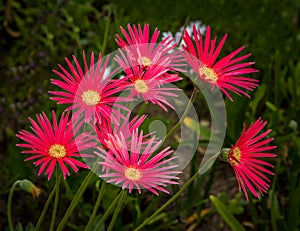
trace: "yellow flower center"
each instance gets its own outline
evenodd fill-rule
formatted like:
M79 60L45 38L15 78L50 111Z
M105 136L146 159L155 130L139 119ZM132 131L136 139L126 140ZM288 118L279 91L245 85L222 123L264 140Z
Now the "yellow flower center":
M136 91L140 93L144 93L148 92L149 88L145 82L146 81L144 81L140 79L136 80L134 83L134 87Z
M148 58L144 56L142 58L142 63L144 67L147 67L151 65L151 60Z
M231 155L229 155L229 161L234 165L236 165L240 163L241 155L241 150L237 147L235 148L234 148Z
M141 172L137 169L133 167L130 167L126 169L125 172L125 176L127 179L136 181L140 179L142 176Z
M88 106L93 106L98 104L101 99L101 98L98 92L97 92L93 90L88 90L84 92L83 91L82 97L82 101Z
M55 145L51 145L51 146L48 151L48 152L52 157L57 158L63 158L66 154L66 150L65 146L64 146L60 144L53 144Z
M218 76L213 69L205 66L203 66L199 68L199 73L200 77L204 76L205 79L214 83L217 81L218 77Z

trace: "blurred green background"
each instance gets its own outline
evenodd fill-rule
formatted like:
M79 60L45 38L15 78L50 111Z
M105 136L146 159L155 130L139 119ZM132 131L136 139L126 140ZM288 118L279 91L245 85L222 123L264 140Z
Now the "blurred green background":
M246 44L246 51L252 53L251 59L256 61L255 67L261 71L254 76L261 81L261 86L251 93L252 99L235 97L234 103L226 101L228 129L225 145L229 146L240 134L243 122L250 122L261 116L268 121L277 147L276 172L269 195L265 196L260 202L254 200L249 203L223 194L221 188L218 195L226 206L232 206L233 198L237 208L243 208L237 212L232 211L249 230L299 230L300 193L299 178L300 139L299 134L300 112L300 35L299 16L300 0L268 0L254 1L204 0L170 1L148 0L138 3L133 0L88 1L72 0L47 1L43 0L2 0L0 4L0 76L1 80L0 95L0 156L1 170L0 193L0 230L6 230L6 202L9 188L16 179L29 178L36 182L47 192L53 182L47 182L44 177L36 177L36 170L31 163L24 163L24 158L20 153L20 149L15 147L16 140L15 133L22 128L28 128L28 118L42 111L63 110L50 100L47 92L54 88L50 83L50 78L56 77L51 70L57 68L58 63L64 64L64 57L70 58L72 54L80 54L84 49L86 53L93 51L107 54L117 49L115 41L115 34L120 32L119 26L126 27L127 24L148 23L153 30L157 26L161 32L170 31L174 34L181 26L186 25L191 21L201 20L203 24L212 26L212 34L221 38L225 33L229 35L222 52L225 54ZM171 224L177 224L178 230L185 230L185 220L194 213L203 215L196 217L196 225L193 230L201 230L203 223L207 222L206 216L214 216L209 213L205 216L201 213L208 203L209 186L202 195L195 193L204 187L201 181L195 185L194 192L187 192L179 203L163 216L159 225L150 230L174 230ZM19 221L25 227L29 221L34 223L39 215L39 208L43 203L43 197L35 201L29 196L24 200L16 199L15 216L15 223ZM127 208L131 217L119 218L120 230L125 230L138 224L140 220L134 218L138 212L133 204ZM82 208L76 216L85 222L93 205L92 199L83 199ZM66 195L74 193L82 177L70 177L65 183ZM228 230L228 225L213 224L210 230ZM148 194L146 198L141 196L135 200L136 205L150 199ZM96 198L96 192L91 192L86 198ZM214 179L213 169L208 175L210 180ZM159 199L153 199L154 206L160 204ZM140 219L146 216L142 208ZM70 231L77 229L69 224ZM186 201L194 206L184 206ZM105 33L108 39L104 41Z

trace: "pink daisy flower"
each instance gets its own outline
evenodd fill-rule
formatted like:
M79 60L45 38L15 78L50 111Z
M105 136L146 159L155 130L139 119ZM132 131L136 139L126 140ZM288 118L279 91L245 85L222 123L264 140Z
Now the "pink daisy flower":
M187 31L184 31L183 38L185 45L182 46L185 51L183 55L188 63L203 82L211 83L212 87L217 86L232 102L233 100L229 93L229 91L233 92L239 95L244 95L250 98L250 96L244 90L253 90L257 85L258 80L247 77L243 77L243 75L259 71L251 67L255 62L249 62L239 63L250 56L252 54L243 55L245 56L236 57L246 46L241 47L218 61L216 61L224 44L227 37L227 33L221 40L220 43L216 47L216 37L210 41L211 35L211 31L209 25L206 29L205 41L204 42L200 30L193 27L193 37L191 38Z
M156 142L154 136L145 144L143 141L143 136L142 131L139 136L137 130L132 133L132 139L129 147L123 135L117 136L111 136L109 140L119 145L112 146L109 152L107 152L99 147L100 153L97 154L104 160L98 163L105 169L105 173L99 176L107 181L107 182L122 186L122 189L128 188L130 193L135 187L140 194L143 187L152 192L156 195L158 195L158 191L169 193L164 187L168 184L178 184L176 175L182 172L173 170L178 166L167 164L175 157L168 157L172 152L169 147L164 149L156 154L154 153L162 142Z
M242 189L248 201L248 189L255 197L259 198L264 193L266 193L270 185L270 180L264 174L274 175L274 173L266 168L266 166L273 168L273 165L259 158L269 158L277 156L273 153L268 152L277 146L265 146L269 143L275 139L271 138L263 139L271 132L271 128L261 134L258 133L266 126L267 122L263 122L260 118L246 130L245 123L244 128L242 133L236 144L232 146L230 150L225 150L225 158L233 168L237 179L240 192Z
M94 53L91 54L90 62L90 66L87 65L84 51L83 53L84 69L83 71L77 59L74 55L73 58L75 65L75 67L67 58L65 59L70 70L70 72L60 65L58 65L61 70L62 71L52 70L63 80L51 79L51 82L55 85L63 89L65 91L50 91L49 93L56 96L51 97L51 99L56 101L60 104L71 104L66 110L77 110L72 116L76 117L84 114L85 122L88 122L93 118L95 124L102 116L109 119L116 111L111 107L123 107L116 102L125 101L120 97L113 96L117 93L121 92L124 88L122 84L123 80L113 80L111 79L116 70L108 74L106 73L108 66L109 57L107 57L103 64L103 58L99 55L95 64L94 61Z
M169 61L165 60L166 63L161 63L161 65L152 65L147 67L147 69L138 64L134 56L131 55L128 51L126 55L121 49L120 52L121 57L116 57L116 61L118 62L123 69L126 75L124 79L127 83L127 87L130 91L130 95L129 98L137 97L138 99L141 98L147 103L150 101L151 103L159 105L163 110L167 111L167 106L173 109L175 108L167 101L166 97L177 97L177 95L171 91L175 91L180 90L176 87L166 87L166 84L171 82L177 78L177 74L168 74L165 67L169 65Z
M52 115L53 122L52 125L45 113L36 116L37 122L30 118L29 119L32 125L31 129L33 133L29 132L25 130L21 130L16 136L27 143L16 144L20 147L26 148L29 150L23 150L21 153L33 155L25 159L24 161L35 160L34 165L36 166L40 166L38 173L39 176L45 169L45 174L48 175L48 181L51 177L57 163L59 165L65 179L70 173L66 165L70 166L74 172L78 172L78 167L89 168L87 165L77 160L77 157L94 157L93 155L82 153L81 152L95 145L95 141L92 141L92 136L85 134L79 135L75 140L74 136L78 131L80 127L80 123L75 126L71 126L68 118L70 113L63 113L58 123L55 112L52 110Z
M121 31L125 38L125 41L117 34L116 42L119 47L130 52L140 66L146 69L154 65L160 65L168 60L168 66L164 66L167 71L185 71L180 67L184 66L182 57L179 51L174 51L174 49L177 45L171 37L170 35L158 43L158 41L160 32L156 27L150 39L150 31L149 24L145 24L143 29L140 24L131 26L132 25L128 24L128 34L122 26ZM177 78L173 79L173 81L177 81L181 79L177 74ZM168 78L168 74L164 77Z

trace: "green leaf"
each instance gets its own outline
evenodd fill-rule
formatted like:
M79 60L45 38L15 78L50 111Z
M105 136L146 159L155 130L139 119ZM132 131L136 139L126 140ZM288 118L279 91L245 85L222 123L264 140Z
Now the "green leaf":
M240 224L238 220L231 214L227 208L219 199L214 196L211 195L210 198L214 206L223 219L230 227L233 231L245 231L244 227Z
M15 231L24 231L24 230L22 225L19 221L16 226Z
M274 194L274 190L270 190L269 195L270 199L271 215L272 223L272 227L274 231L277 231L278 229L276 221L280 219L281 217L280 210L277 198L275 192Z
M268 108L272 111L274 112L278 110L278 108L272 103L268 101L265 103Z
M229 202L229 211L231 211L231 213L235 215L239 215L243 213L244 209L240 202L240 201L235 198L233 199Z
M25 229L25 231L34 231L34 225L32 223L28 223Z
M251 107L252 111L252 115L256 115L258 106L259 106L263 99L266 93L266 89L267 89L266 85L261 85L258 89L254 95L254 96L251 101L250 103L249 101L249 107Z
M291 192L291 196L289 197L290 201L290 206L289 204L287 223L288 221L288 230L297 230L297 228L299 225L299 215L300 197L299 199L300 191L300 186L299 186Z

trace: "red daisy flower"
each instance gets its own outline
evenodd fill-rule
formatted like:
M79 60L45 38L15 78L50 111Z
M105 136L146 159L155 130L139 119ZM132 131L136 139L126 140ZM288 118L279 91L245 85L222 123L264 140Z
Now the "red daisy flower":
M158 39L160 32L156 27L151 38L150 37L150 31L149 24L145 24L143 29L140 24L131 26L129 23L127 27L129 33L127 33L125 29L121 27L121 31L125 38L125 41L117 34L116 42L120 48L123 48L132 54L135 59L139 65L146 69L150 66L155 65L160 65L168 60L168 66L163 67L168 71L173 71L171 70L179 71L183 72L184 70L180 67L184 66L182 58L179 51L174 51L174 49L177 45L171 37L169 36L164 39L158 43ZM177 76L173 81L177 81L181 79ZM165 78L168 78L168 75L165 75Z
M267 122L263 122L260 118L246 130L245 123L244 128L242 133L236 144L232 146L230 150L224 150L225 157L229 163L233 168L237 179L240 192L242 189L248 201L248 195L247 191L249 190L255 197L260 198L260 195L267 192L270 185L270 180L264 174L274 175L274 173L266 168L265 166L273 168L273 165L259 158L269 158L277 156L273 153L268 152L277 146L264 146L274 140L273 138L263 139L271 132L271 128L261 134L257 134L266 126Z
M144 137L141 131L139 136L137 130L132 133L132 139L129 147L128 144L123 135L110 137L109 142L112 141L119 145L112 146L109 152L107 152L99 147L100 153L97 154L104 160L99 163L106 172L99 177L106 179L107 182L122 186L122 189L128 188L130 193L135 187L141 194L141 189L145 188L157 195L158 195L158 191L169 193L164 187L168 184L178 184L176 175L182 172L173 170L178 166L167 164L175 157L167 158L172 152L169 147L164 149L155 155L154 153L162 142L156 142L153 136L146 144L142 141Z
M70 74L65 68L60 65L58 65L62 72L56 70L52 70L63 80L51 79L52 83L66 91L50 91L49 93L56 96L50 98L56 101L60 104L71 104L66 110L76 110L76 112L72 115L76 117L84 113L85 122L89 122L93 118L95 124L102 116L108 119L116 112L112 107L123 107L116 102L125 101L120 97L116 97L113 95L123 90L122 80L113 80L111 79L117 70L110 72L112 73L107 74L109 57L107 57L103 63L103 58L99 55L96 63L94 63L94 53L91 54L90 65L89 67L87 64L84 51L83 54L83 58L85 71L83 71L74 55L73 58L75 66L66 58L67 64L71 71Z
M250 96L246 93L244 89L249 90L253 90L257 85L258 80L242 76L242 75L256 72L259 71L251 67L255 62L247 62L241 63L239 62L247 58L252 55L249 54L235 58L246 46L241 47L223 58L216 62L216 60L224 44L227 37L227 33L222 39L216 48L216 37L210 41L211 33L209 25L206 29L205 41L203 46L203 39L199 28L197 31L195 25L193 28L193 38L191 38L187 31L184 31L183 38L186 45L182 45L185 51L183 55L188 63L198 75L200 79L213 85L211 87L217 86L232 102L233 100L228 91L231 91L239 95L242 94L250 98ZM191 40L194 39L194 42Z
M22 154L29 154L33 155L25 159L25 161L32 160L36 160L33 165L40 166L38 173L39 176L45 169L45 174L48 175L48 181L51 177L57 163L62 171L64 178L66 178L66 175L71 175L66 165L68 165L72 168L74 172L78 172L78 167L89 168L87 165L77 160L76 157L95 157L92 155L86 154L81 152L97 144L92 140L92 136L85 134L79 135L75 140L74 136L82 125L78 122L77 126L70 126L69 113L62 114L62 116L58 124L55 111L52 111L53 124L51 124L45 113L36 116L37 122L30 118L32 133L22 129L16 136L27 143L16 144L21 147L28 148L28 150L22 150Z

